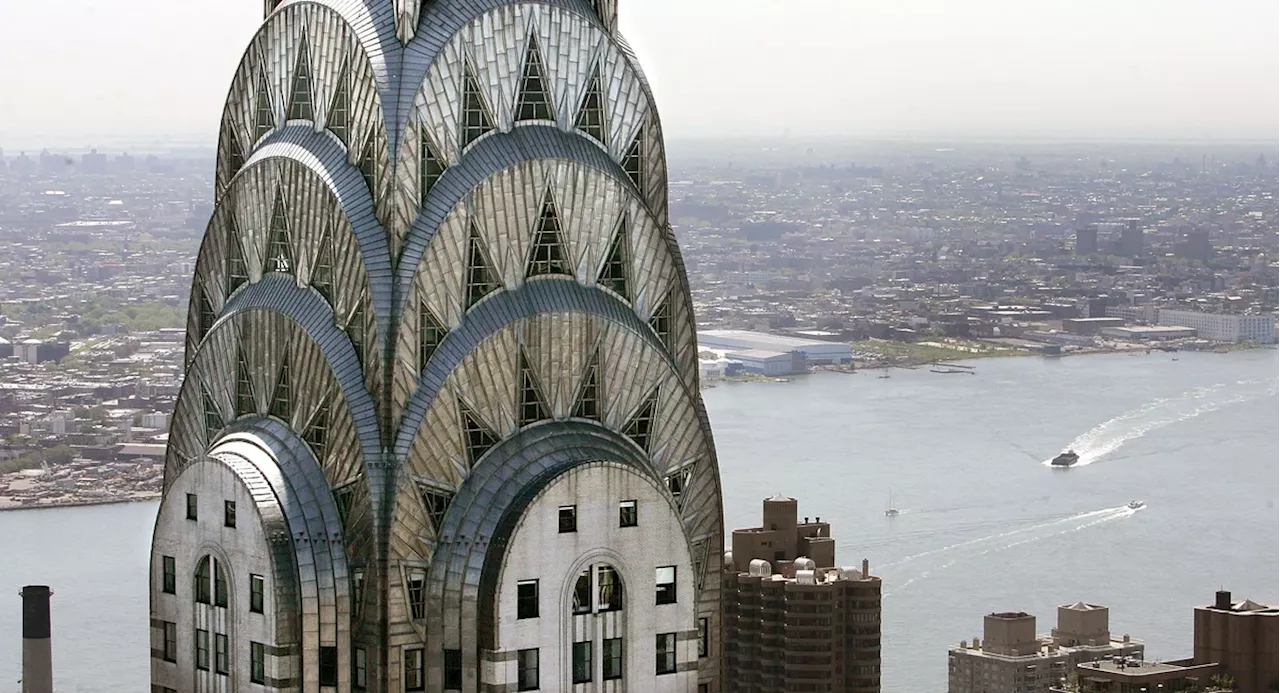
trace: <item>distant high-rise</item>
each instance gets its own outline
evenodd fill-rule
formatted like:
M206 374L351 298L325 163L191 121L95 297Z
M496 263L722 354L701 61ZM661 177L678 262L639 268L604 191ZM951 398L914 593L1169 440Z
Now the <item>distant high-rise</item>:
M1132 258L1138 258L1144 256L1145 248L1144 230L1138 224L1138 220L1134 219L1130 219L1127 226L1122 232L1119 249L1121 256Z
M186 377L174 413L151 559L151 691L297 691L309 693L542 690L719 691L722 518L717 462L699 392L697 349L687 276L668 221L664 140L649 87L617 30L615 0L432 0L267 0L266 19L236 71L222 117L213 212L197 260L187 324Z
M1206 262L1212 257L1212 247L1209 230L1193 229L1186 233L1183 242L1176 248L1178 256L1191 260Z
M1092 255L1098 253L1098 229L1095 224L1076 230L1075 247L1075 253L1078 255Z

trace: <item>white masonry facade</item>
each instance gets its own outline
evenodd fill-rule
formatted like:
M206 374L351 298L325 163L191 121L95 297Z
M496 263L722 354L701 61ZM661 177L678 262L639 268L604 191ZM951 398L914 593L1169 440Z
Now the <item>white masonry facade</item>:
M667 218L667 176L662 132L650 89L617 28L616 0L267 0L264 20L235 73L223 114L215 181L215 210L197 258L187 325L186 376L171 423L164 487L150 554L152 693L500 691L719 692L722 511L718 466L698 384L697 346L687 276Z

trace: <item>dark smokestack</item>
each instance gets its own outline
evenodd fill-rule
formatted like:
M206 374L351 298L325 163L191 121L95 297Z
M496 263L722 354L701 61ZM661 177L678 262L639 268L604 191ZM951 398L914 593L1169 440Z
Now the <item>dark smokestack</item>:
M1216 591L1215 600L1215 608L1219 609L1228 610L1232 609L1231 595L1231 591L1222 590Z
M48 586L34 585L24 587L20 594L23 600L22 618L23 640L22 671L23 693L52 693L51 639L50 600L52 593Z

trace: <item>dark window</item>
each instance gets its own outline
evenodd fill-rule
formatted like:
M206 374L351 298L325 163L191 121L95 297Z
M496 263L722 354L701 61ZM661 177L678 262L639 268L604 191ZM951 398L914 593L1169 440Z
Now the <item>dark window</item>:
M705 683L699 683L697 691L699 693L710 693L709 684Z
M197 629L195 633L195 665L198 670L209 670L209 634L207 630Z
M531 34L526 52L517 100L515 121L535 120L554 120L550 92L546 85L542 58L535 38Z
M623 642L622 638L603 639L602 657L603 679L608 680L622 679L623 674Z
M587 641L573 643L572 656L572 680L574 684L591 682L593 673L592 650L592 641Z
M638 525L637 501L633 500L626 500L619 503L619 526L624 528L627 527L634 527Z
M198 500L196 494L186 494L186 519L194 521L198 520Z
M709 625L709 618L704 617L699 619L699 629L698 656L701 658L707 657L708 653L710 632Z
M170 594L176 594L176 562L174 557L168 556L162 556L162 592Z
M600 566L597 571L597 585L598 593L597 610L602 612L622 610L623 600L622 584L616 570L609 566Z
M214 606L226 608L228 605L228 585L223 565L215 560L213 561L214 569Z
M228 636L224 634L215 634L215 669L216 673L224 675L229 674L229 645Z
M250 680L252 683L265 684L265 648L262 643L250 642Z
M336 646L321 646L319 650L319 686L338 686L338 654Z
M425 619L425 571L421 569L411 569L408 580L408 592L411 609L411 617L416 620Z
M784 551L774 551L774 560L775 564L776 564L785 560L786 552Z
M211 602L210 590L212 566L211 567L212 557L206 556L199 561L195 572L194 589L194 598L196 602L206 604Z
M404 667L405 691L420 691L425 689L425 663L422 649L405 650Z
M351 591L352 609L352 613L358 614L362 607L363 602L364 572L364 568L355 568L352 572L352 587Z
M462 657L461 650L455 649L446 649L444 652L444 688L447 690L461 690L462 686Z
M524 691L538 690L539 686L539 649L523 649L517 651L517 691Z
M177 627L175 623L169 622L164 622L163 627L163 647L162 652L164 661L177 662Z
M250 575L250 611L254 613L264 613L264 577L256 575Z
M588 614L592 612L592 589L591 570L589 566L588 569L581 572L578 577L575 586L573 598L573 612L575 615L580 614Z
M367 685L367 652L362 648L355 648L353 655L353 686L358 689L364 689Z
M224 501L224 527L233 528L236 526L236 506L234 501Z
M656 604L660 605L676 603L677 599L676 580L676 566L665 566L656 569Z
M656 662L656 675L676 673L676 637L675 633L656 634L655 642Z
M527 580L518 582L517 607L517 619L535 618L539 616L538 580Z
M569 506L559 506L558 525L560 533L571 533L577 531L576 522L576 506L571 505Z

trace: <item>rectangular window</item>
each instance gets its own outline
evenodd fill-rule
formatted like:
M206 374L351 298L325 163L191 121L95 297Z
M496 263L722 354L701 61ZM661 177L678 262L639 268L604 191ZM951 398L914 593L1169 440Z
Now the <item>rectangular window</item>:
M262 643L254 642L250 642L250 683L265 684L266 680L265 671L265 648Z
M195 664L197 669L202 670L209 670L209 634L207 630L203 630L197 629L195 633Z
M186 496L186 519L194 521L198 520L198 502L197 495L188 493Z
M638 524L637 501L633 500L627 500L619 502L619 526L624 528L629 527L636 527Z
M234 501L224 501L224 526L230 528L236 527L236 506Z
M598 594L597 610L602 612L622 610L622 585L615 569L609 566L600 566L597 572Z
M462 661L461 650L455 649L444 649L444 688L447 690L462 690Z
M222 564L215 564L214 575L214 606L226 608L228 605L228 587L224 570Z
M320 646L319 651L319 686L338 686L338 654L336 646Z
M265 591L264 586L264 577L257 575L250 575L250 611L254 613L264 613L264 595Z
M162 556L162 592L170 594L176 594L176 562L174 557L168 556Z
M175 623L169 622L164 622L163 627L163 660L171 662L177 662L177 627Z
M676 566L667 566L665 567L657 567L656 572L656 604L660 605L665 604L672 604L677 602L676 579Z
M353 686L358 689L364 689L367 685L367 654L365 649L361 648L355 648L353 655Z
M623 675L623 638L612 638L602 640L602 657L603 679L608 680L614 680L621 679Z
M592 612L593 605L592 600L592 568L589 566L580 573L575 583L572 607L574 615L588 614Z
M518 582L517 607L517 619L537 618L539 614L538 580L526 580Z
M404 678L406 691L421 691L425 689L425 670L424 651L420 649L404 650Z
M229 645L228 636L224 634L215 634L215 669L216 673L224 675L229 674L229 653L228 649Z
M570 505L568 506L559 506L558 524L560 533L571 533L577 531L576 522L576 506Z
M419 569L413 569L409 571L408 582L408 593L411 610L411 617L416 620L420 620L425 618L425 570Z
M539 649L523 649L517 651L517 691L530 691L539 689Z
M587 641L573 643L572 656L572 679L574 684L591 682L593 673L592 650L592 641Z
M676 633L663 633L656 635L655 641L656 663L656 675L676 673Z
M710 635L709 624L709 618L704 617L699 619L699 628L698 657L703 658L708 657L709 639Z

